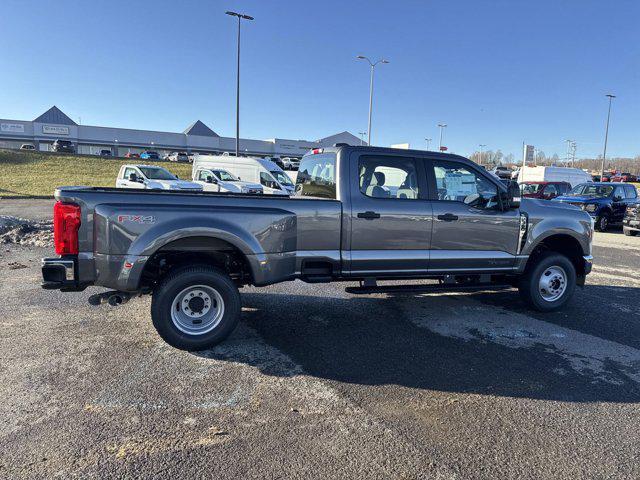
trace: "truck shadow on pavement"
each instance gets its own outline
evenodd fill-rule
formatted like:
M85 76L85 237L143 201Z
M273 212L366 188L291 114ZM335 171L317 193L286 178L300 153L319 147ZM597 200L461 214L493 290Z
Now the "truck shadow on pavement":
M582 319L582 329L575 328L580 320L573 317L593 310L593 299L605 294L593 285L587 294L577 295L568 311L558 314L533 314L522 306L516 293L459 295L325 298L315 296L266 293L248 293L243 295L243 321L258 333L257 337L287 356L300 367L300 372L325 380L373 386L397 385L409 388L576 402L640 402L640 360L638 315L632 329L627 321L626 339L607 330L617 313L609 311L599 325ZM207 352L202 356L247 363L270 375L288 376L298 374L274 367L273 363L253 355L244 355L237 344L231 355L221 346ZM615 287L620 295L638 295L638 289ZM589 295L591 302L585 305L581 295ZM606 287L610 296L612 287Z

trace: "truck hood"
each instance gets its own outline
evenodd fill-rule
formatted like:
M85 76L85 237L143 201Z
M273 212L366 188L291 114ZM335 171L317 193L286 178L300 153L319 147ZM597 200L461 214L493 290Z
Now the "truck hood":
M202 186L194 182L187 181L183 180L147 180L145 184L149 188L156 188L168 190L195 190L202 191Z
M544 209L561 210L571 210L573 211L580 210L580 208L570 204L557 201L560 196L550 201L535 198L531 198L523 197L521 203L520 210L528 213L532 210Z
M562 202L575 203L598 202L606 199L605 198L592 195L582 195L578 196L560 196L555 198L554 201Z
M248 191L249 189L263 191L262 185L255 183L243 181L218 181L218 185L223 189L232 192L240 193Z

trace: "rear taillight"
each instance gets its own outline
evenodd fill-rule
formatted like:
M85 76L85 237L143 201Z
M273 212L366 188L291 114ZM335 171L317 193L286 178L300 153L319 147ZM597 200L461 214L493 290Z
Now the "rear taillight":
M63 255L78 254L79 249L78 244L78 232L81 222L81 207L75 204L58 202L54 205L54 242L56 254Z

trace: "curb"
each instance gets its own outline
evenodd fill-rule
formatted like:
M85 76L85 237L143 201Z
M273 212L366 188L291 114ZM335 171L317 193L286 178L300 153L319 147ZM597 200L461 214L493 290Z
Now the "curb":
M10 196L0 196L0 201L4 200L25 199L47 199L54 200L53 196L34 195L22 196L16 195L12 195Z

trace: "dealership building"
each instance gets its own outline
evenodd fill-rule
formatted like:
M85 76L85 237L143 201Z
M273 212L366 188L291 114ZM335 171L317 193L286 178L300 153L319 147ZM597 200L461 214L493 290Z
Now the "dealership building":
M111 155L121 157L128 153L139 153L145 150L157 151L161 156L172 151L184 151L190 153L212 153L235 152L235 137L222 137L201 121L197 120L180 133L83 125L79 125L58 108L54 106L32 121L0 119L0 148L18 149L24 144L32 144L39 151L51 151L53 142L58 139L71 141L79 154L98 155L103 150L111 150ZM275 138L266 140L240 139L240 152L245 155L287 157L301 157L310 149L331 146L337 143L360 144L359 138L346 131L313 141Z

